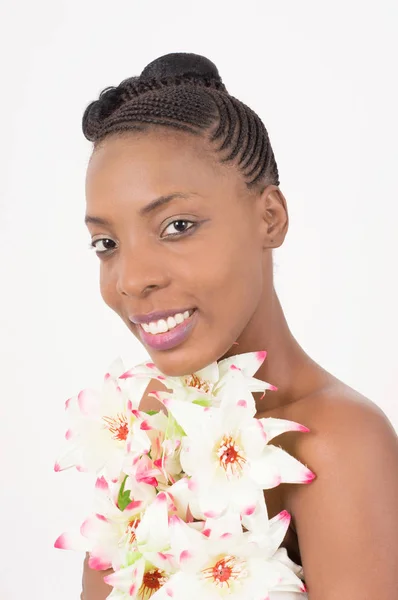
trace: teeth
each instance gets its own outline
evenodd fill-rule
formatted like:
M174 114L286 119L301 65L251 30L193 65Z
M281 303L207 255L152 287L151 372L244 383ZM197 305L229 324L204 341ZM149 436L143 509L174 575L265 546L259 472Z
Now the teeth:
M142 328L148 333L154 334L163 333L172 329L185 320L190 317L193 311L186 311L183 313L178 313L172 317L168 317L167 320L161 318L158 322L145 323L141 324Z

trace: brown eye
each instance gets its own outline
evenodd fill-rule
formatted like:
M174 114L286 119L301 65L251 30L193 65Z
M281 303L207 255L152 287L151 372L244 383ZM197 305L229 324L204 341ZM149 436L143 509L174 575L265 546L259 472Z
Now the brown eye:
M183 219L179 219L172 222L166 227L164 231L167 231L170 227L174 227L176 231L172 232L165 237L172 237L182 235L186 233L189 230L197 226L197 223L187 220ZM191 227L187 227L187 224L191 224Z
M112 240L108 238L100 238L102 239L95 240L91 242L90 247L91 248L93 249L99 254L105 253L109 251L114 249L114 246L111 245L116 243ZM101 243L103 247L101 249Z

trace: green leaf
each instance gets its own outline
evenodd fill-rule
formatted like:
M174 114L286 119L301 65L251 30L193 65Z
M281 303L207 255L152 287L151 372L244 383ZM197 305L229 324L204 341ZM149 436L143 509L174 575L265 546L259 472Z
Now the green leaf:
M168 422L165 434L165 439L170 439L175 437L180 438L186 436L186 434L182 427L179 425L177 421L171 413L169 411L168 416Z
M121 485L118 496L117 503L118 506L121 511L124 511L125 509L131 501L130 496L130 491L128 490L124 490L125 483L127 479L127 474Z
M159 413L161 411L153 410L146 410L148 411L143 411L147 414L151 416Z
M199 400L195 400L191 403L196 404L205 407L207 407L211 405L211 401L210 401L207 399L197 399Z
M125 558L124 567L128 567L142 557L142 555L139 551L128 550L125 556Z

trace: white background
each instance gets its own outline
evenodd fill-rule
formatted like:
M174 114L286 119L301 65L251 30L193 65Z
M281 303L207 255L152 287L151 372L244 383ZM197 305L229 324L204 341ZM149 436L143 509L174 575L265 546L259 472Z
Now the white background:
M215 62L230 92L252 107L264 120L277 158L282 188L289 205L290 229L283 247L275 252L275 281L291 330L305 350L325 368L381 406L398 431L397 339L398 185L397 181L398 97L396 85L398 46L398 14L396 1L248 1L155 1L43 0L29 1L2 0L0 11L1 111L1 227L0 231L1 335L0 462L1 470L0 543L0 597L5 599L78 600L83 554L53 549L55 537L83 521L88 509L92 481L74 470L55 474L52 466L61 449L65 428L64 401L84 387L100 384L107 365L120 353L129 367L145 357L143 349L99 297L97 257L88 250L89 237L84 225L84 177L91 146L80 131L83 110L103 89L139 72L158 55L179 51L202 53Z

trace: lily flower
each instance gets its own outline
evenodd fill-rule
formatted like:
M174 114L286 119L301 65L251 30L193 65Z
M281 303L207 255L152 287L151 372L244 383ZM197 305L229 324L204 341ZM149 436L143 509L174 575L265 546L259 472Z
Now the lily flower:
M222 518L212 521L213 529L206 524L205 533L198 532L176 516L170 519L170 533L171 551L175 557L179 557L179 570L174 574L151 596L151 600L186 600L188 589L190 600L218 600L227 598L231 600L264 600L270 598L270 592L282 591L305 592L305 586L298 576L284 563L282 556L278 554L277 545L284 536L291 518L285 510L270 521L271 536L267 544L259 545L252 537L252 532L243 532L239 524L239 520L231 514L226 519Z
M146 508L156 499L156 492L153 487L144 483L138 484L125 476L121 485L111 487L104 477L98 478L95 485L94 514L85 520L81 526L79 532L65 533L58 537L54 545L57 548L72 550L83 550L90 553L89 562L89 567L94 570L117 569L122 565L126 554L136 543L136 531Z
M222 393L226 391L226 387L233 386L237 378L243 379L249 392L276 390L275 386L251 376L256 373L266 357L267 351L244 353L215 362L192 374L176 377L166 376L150 361L137 365L120 376L120 379L134 379L144 377L156 379L162 382L170 391L175 392L179 399L191 402L200 402L206 405L216 406L220 403ZM252 401L251 392L248 400Z
M170 500L165 492L161 492L146 510L135 532L136 536L136 552L126 553L126 562L120 569L105 577L104 580L107 584L112 585L114 589L108 598L147 600L168 581L172 573L176 572L178 565L170 551L169 527L168 523Z
M132 411L137 408L150 379L135 379L133 385L128 390L120 385L119 376L124 367L120 359L113 363L105 376L101 392L94 389L84 389L78 395L67 400L65 406L66 411L70 421L70 426L65 436L67 440L65 451L55 464L54 471L61 471L75 466L79 471L93 472L98 475L102 472L108 480L117 481L127 450L127 440L131 428L136 418Z
M183 471L191 477L190 488L196 494L200 507L206 517L220 516L228 507L244 515L251 515L256 507L259 489L270 489L282 483L309 483L315 476L307 467L282 449L269 443L275 437L287 431L309 431L306 427L289 420L271 418L255 419L254 414L255 408L246 406L245 401L236 400L217 408L209 407L204 408L193 403L188 403L159 392L158 396L187 434L182 439L180 458Z

